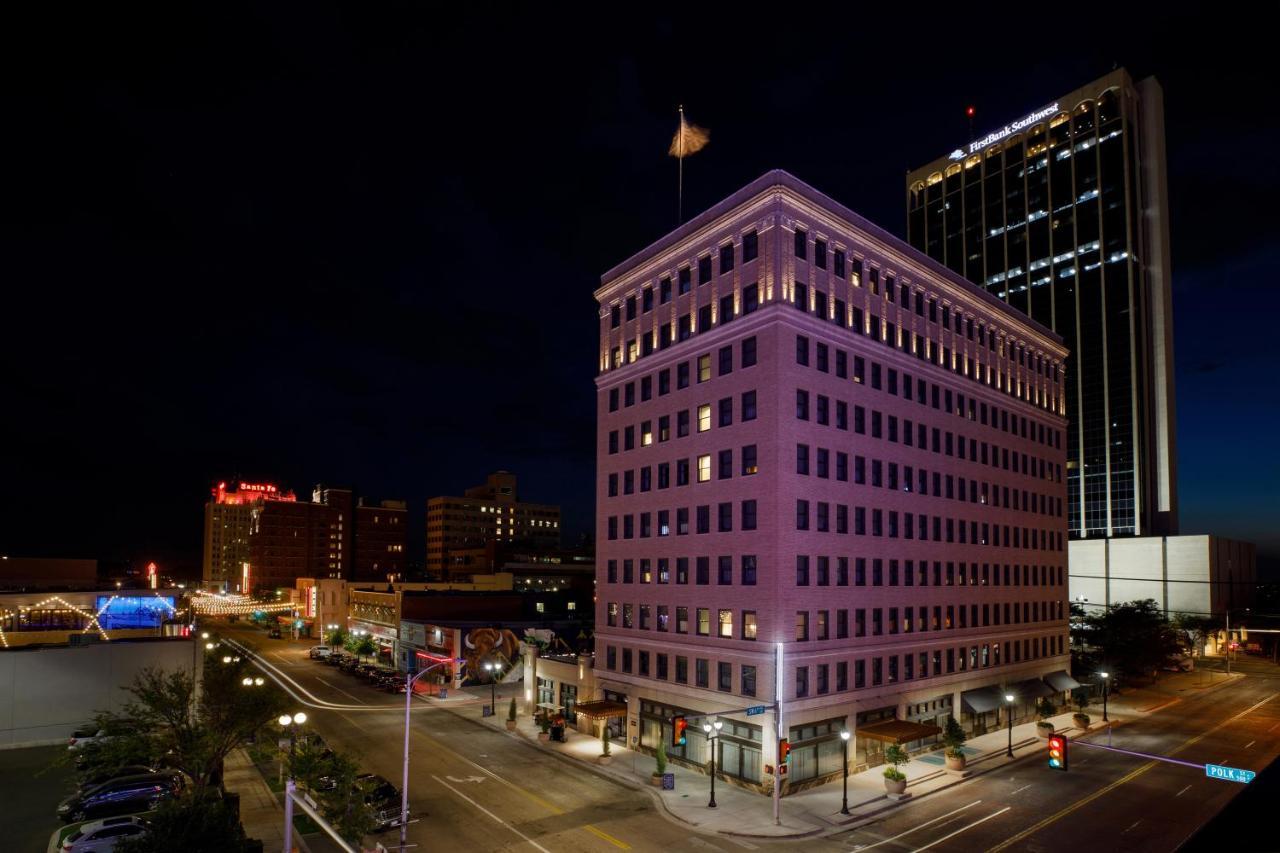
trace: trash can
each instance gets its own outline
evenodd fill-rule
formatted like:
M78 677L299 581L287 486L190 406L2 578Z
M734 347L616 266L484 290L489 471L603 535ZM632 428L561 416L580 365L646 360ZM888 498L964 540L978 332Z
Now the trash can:
M565 730L563 725L553 725L550 730L550 734L551 740L558 742L565 742L564 734Z

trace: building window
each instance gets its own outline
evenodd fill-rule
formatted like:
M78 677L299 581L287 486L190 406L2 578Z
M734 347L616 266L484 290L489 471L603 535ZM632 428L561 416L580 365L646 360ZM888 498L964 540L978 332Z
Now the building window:
M711 427L711 408L710 404L701 404L698 408L698 432L703 432L708 431Z
M755 611L743 611L742 618L742 639L753 641L757 639L757 619Z
M697 460L698 464L698 482L708 482L711 478L711 457L709 454L699 455Z
M756 667L752 665L741 665L741 695L754 697L756 694Z
M710 636L710 625L709 608L697 608L697 621L696 632L698 636ZM625 607L624 609L624 617L625 615Z
M698 356L698 384L707 381L711 378L711 357L709 353Z
M809 637L809 615L807 611L796 611L795 638L798 641L808 641Z
M754 260L758 257L758 236L757 232L753 230L743 235L742 242L742 259L744 263Z
M754 366L757 362L757 344L756 337L752 336L741 341L741 364L743 368Z
M719 637L733 639L733 611L729 609L721 609L718 613Z

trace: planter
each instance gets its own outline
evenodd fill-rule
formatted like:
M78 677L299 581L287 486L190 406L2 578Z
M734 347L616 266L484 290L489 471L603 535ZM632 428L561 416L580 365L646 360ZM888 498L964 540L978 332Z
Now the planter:
M550 739L550 732L539 732L537 736L540 742L548 742Z
M1054 734L1055 730L1054 726L1052 724L1042 722L1037 724L1037 731L1038 737L1046 740Z
M661 787L663 778L662 775L654 773L656 774L651 774L650 780L652 785L656 787Z
M598 764L603 766L607 766L612 762L612 757L608 755L599 755L596 760Z
M1073 715L1073 723L1079 728L1086 731L1089 729L1091 722L1091 718L1086 714L1078 713Z
M884 781L886 793L900 795L904 793L906 789L907 783L906 779L898 780L893 780L886 777Z
M947 770L964 770L966 765L967 756L961 754L957 756L948 753L944 756Z
M507 730L512 732L516 731L517 726L517 722L514 720L506 720L506 726Z

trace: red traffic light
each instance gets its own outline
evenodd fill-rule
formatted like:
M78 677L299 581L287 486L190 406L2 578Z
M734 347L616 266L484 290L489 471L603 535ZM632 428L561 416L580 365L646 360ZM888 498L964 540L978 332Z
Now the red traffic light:
M672 747L684 746L686 743L686 736L687 722L685 717L681 716L676 716L672 718Z
M780 765L788 764L791 747L788 739L780 739L778 747L778 761Z
M1068 741L1066 736L1055 734L1048 738L1048 766L1053 769L1064 771L1068 771Z
M971 118L974 117L976 111L974 106L971 105L966 108L966 115Z

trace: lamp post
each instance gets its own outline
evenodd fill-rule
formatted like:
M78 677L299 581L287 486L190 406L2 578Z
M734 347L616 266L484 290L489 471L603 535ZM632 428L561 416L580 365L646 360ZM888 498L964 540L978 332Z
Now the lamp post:
M307 716L304 712L298 712L291 715L287 714L281 715L278 719L278 723L289 732L290 738L289 765L289 782L293 783L292 770L292 762L294 758L295 737L297 729L306 722ZM293 801L292 796L287 795L285 802L284 835L284 851L292 851L292 839Z
M467 660L463 658L458 658L438 661L415 673L406 673L406 687L402 795L402 807L400 821L400 850L404 850L407 842L408 807L409 767L409 743L411 704L414 683L420 678L436 668L449 664L463 664Z
M846 815L850 814L848 807L847 796L847 790L849 774L849 766L848 749L851 733L847 730L841 730L840 735L842 741L843 757L843 785L841 814Z
M707 737L710 750L710 799L707 808L717 808L715 796L716 740L723 725L722 721L717 721L713 723L703 723L703 729Z
M1007 757L1012 758L1014 757L1012 746L1013 712L1014 695L1010 693L1006 693L1004 697L1006 704L1006 711L1008 735Z
M500 674L503 668L501 662L493 662L492 661L484 663L484 668L489 674L491 682L491 706L492 712L496 717L496 681Z
M1103 715L1103 721L1108 721L1107 707L1108 689L1109 673L1105 671L1101 671L1099 674L1102 680Z

